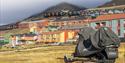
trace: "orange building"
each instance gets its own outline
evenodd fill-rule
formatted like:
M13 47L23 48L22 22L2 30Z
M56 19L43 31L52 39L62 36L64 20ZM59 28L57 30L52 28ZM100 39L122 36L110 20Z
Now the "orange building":
M45 20L41 20L29 22L30 33L31 32L35 32L33 33L37 32L40 32L42 29L43 28L46 26L48 26L48 20L47 19Z
M16 35L19 37L19 40L32 41L38 40L37 39L37 35L35 34L20 34Z
M60 31L48 32L42 32L41 35L41 42L45 42L43 43L48 42L46 43L53 42L65 42L70 39L74 39L75 35L76 37L77 31L65 30L64 31Z

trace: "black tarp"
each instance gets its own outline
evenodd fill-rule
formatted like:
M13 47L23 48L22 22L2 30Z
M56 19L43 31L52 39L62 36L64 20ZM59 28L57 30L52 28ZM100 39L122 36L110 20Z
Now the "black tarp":
M90 27L84 27L78 34L79 36L78 43L75 50L74 56L89 56L98 52L99 52L105 48L106 46L113 45L117 47L119 46L120 41L117 35L111 30L107 27L102 27L96 31Z

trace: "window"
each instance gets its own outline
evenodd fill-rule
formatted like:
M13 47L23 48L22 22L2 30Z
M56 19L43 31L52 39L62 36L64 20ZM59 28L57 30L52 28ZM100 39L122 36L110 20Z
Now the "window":
M101 24L102 26L106 26L106 22L102 22Z
M98 29L100 27L100 23L96 23L96 25L95 29Z
M79 21L79 24L81 24L81 21Z
M73 24L76 24L76 22L73 22Z
M120 36L120 29L118 29L118 36Z

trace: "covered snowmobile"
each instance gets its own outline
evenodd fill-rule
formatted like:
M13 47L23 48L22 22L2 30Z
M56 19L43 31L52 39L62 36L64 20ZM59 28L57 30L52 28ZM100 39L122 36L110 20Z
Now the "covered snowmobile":
M118 37L112 30L107 27L102 27L96 31L97 30L95 30L90 27L85 27L78 33L79 37L78 39L78 43L77 45L74 53L72 59L71 58L67 58L66 56L64 57L66 62L69 60L70 61L74 61L75 59L73 58L76 58L78 60L82 58L84 58L83 60L83 62L85 58L91 58L96 59L96 63L114 63L116 58L118 57L118 48L120 44L120 41Z

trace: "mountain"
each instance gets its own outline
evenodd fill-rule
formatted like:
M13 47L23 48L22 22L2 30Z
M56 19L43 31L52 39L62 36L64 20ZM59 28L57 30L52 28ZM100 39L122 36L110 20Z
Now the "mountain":
M25 19L26 20L37 20L38 18L38 20L42 18L44 17L42 16L46 13L60 12L63 10L76 11L87 9L84 7L82 7L74 5L69 3L64 2L59 4L58 4L54 6L48 8L44 11L40 13L33 15Z
M103 7L116 6L121 5L125 5L125 0L113 0L111 1L106 3L98 7Z
M45 12L59 12L63 10L64 10L77 11L82 9L86 9L85 8L74 5L69 3L64 2L62 3L61 3L57 5L51 7L45 10Z

